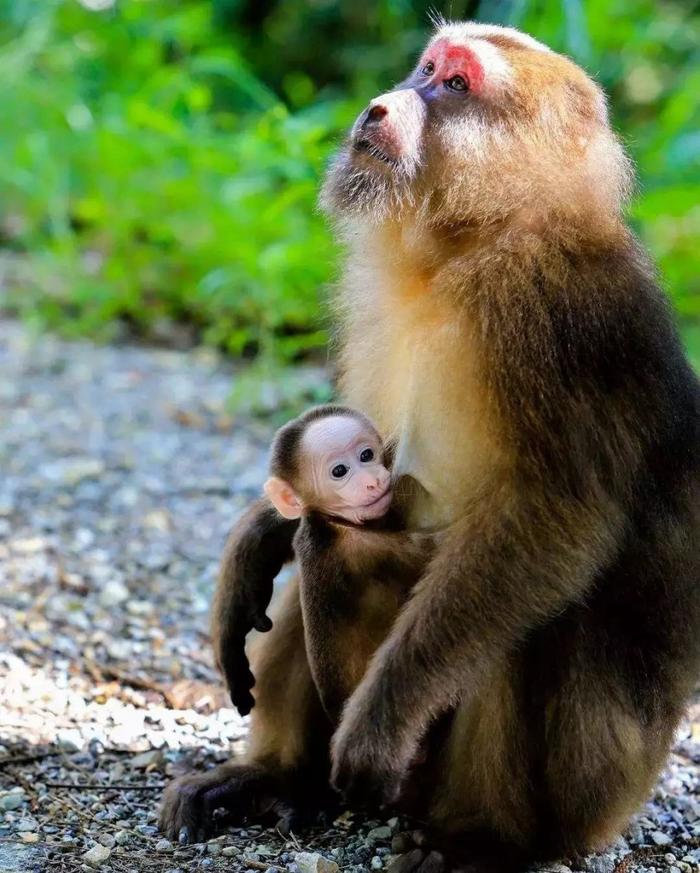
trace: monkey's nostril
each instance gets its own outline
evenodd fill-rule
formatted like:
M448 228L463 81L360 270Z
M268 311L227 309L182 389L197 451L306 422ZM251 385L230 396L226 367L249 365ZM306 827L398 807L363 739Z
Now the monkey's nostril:
M369 122L377 122L382 120L388 113L387 108L381 104L375 104L369 108L366 121Z

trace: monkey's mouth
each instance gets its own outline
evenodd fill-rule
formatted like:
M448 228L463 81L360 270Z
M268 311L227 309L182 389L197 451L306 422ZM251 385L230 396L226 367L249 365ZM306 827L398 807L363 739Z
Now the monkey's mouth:
M373 501L363 505L362 509L372 509L379 510L385 507L388 508L392 498L392 489L389 488Z
M367 138L361 138L354 141L352 145L353 150L360 153L364 153L381 161L391 166L396 166L397 162L395 158L392 157Z

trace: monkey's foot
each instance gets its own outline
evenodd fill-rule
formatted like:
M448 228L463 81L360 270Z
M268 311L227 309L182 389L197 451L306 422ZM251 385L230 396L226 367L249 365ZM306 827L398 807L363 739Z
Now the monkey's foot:
M202 841L225 825L251 817L259 817L271 812L280 804L281 788L280 781L261 768L253 766L227 763L201 774L189 774L172 782L165 790L160 811L159 827L170 839L185 842Z
M388 868L388 873L444 873L448 868L446 864L445 858L439 851L429 851L418 848L397 856L391 863Z
M520 873L529 866L526 854L521 850L503 843L486 834L476 833L447 837L438 832L428 833L422 830L417 830L398 835L401 841L399 853L388 867L388 873Z

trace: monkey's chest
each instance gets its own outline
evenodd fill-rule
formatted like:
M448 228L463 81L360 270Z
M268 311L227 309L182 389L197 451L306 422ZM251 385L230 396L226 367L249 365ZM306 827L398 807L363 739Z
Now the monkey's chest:
M367 329L376 331L375 342L363 342L365 354L348 360L344 381L346 400L366 411L377 423L381 434L395 446L393 469L396 481L396 498L403 506L409 526L419 529L441 528L458 517L475 490L481 486L492 460L493 446L486 424L483 392L477 380L475 362L463 326L454 318L427 318L415 309L404 312L404 318L389 331L385 324L367 325ZM367 372L377 374L374 380L368 381Z
M395 448L393 472L396 482L397 499L403 504L409 526L421 529L440 528L452 522L460 513L460 509L464 504L465 490L470 490L481 460L475 456L478 443L474 425L475 411L472 398L454 384L449 384L445 375L441 376L436 367L430 375L427 368L438 363L424 358L422 369L417 362L408 366L405 392L393 411Z

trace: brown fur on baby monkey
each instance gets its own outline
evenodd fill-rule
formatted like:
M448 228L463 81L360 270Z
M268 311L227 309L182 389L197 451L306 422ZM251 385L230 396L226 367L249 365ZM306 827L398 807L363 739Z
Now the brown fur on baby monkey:
M280 514L287 519L302 519L292 543L300 568L300 589L306 645L312 675L326 713L335 723L344 704L365 673L370 657L386 636L398 612L424 568L433 541L430 535L401 531L399 517L391 509L391 475L386 465L384 445L375 427L364 415L348 407L322 406L309 411L279 430L273 445L270 476L264 490Z
M222 578L235 578L246 585L220 585L214 613L217 658L228 683L233 702L244 715L255 705L251 690L254 680L243 648L248 630L269 631L271 623L265 614L272 592L272 581L284 562L296 554L301 574L301 594L305 635L312 675L327 714L335 720L343 703L363 676L371 655L387 634L398 611L423 569L433 541L431 535L402 532L400 516L392 509L392 483L383 442L370 419L350 407L327 405L313 408L282 427L273 440L269 477L264 489L273 507L258 503L242 519L231 534L222 565ZM231 631L231 610L240 614L239 633L221 638L222 629Z

